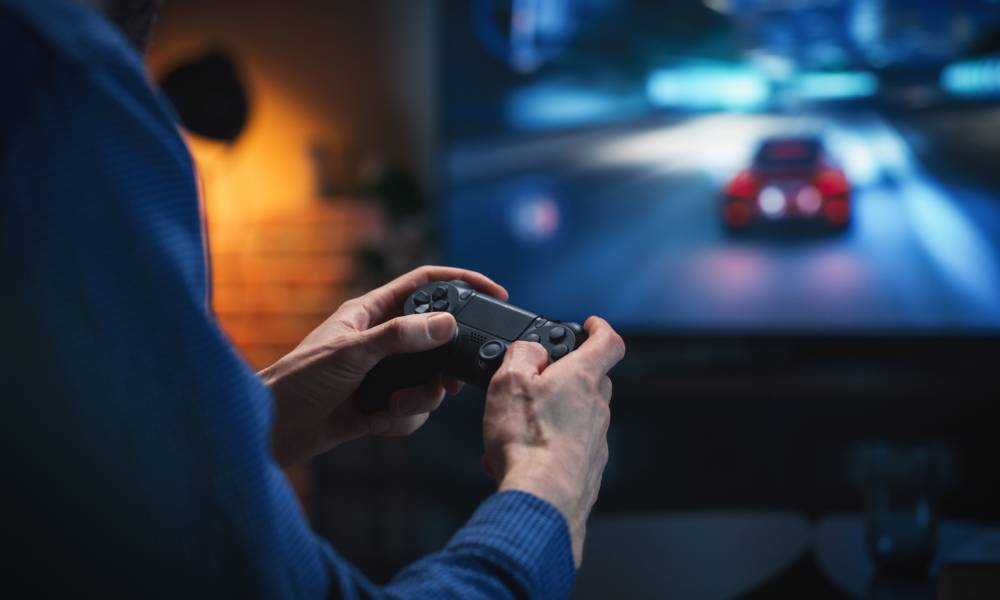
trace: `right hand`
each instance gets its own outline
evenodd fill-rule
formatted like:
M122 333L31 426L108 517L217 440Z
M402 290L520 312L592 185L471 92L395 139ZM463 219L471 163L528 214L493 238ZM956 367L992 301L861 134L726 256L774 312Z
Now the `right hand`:
M487 394L484 418L485 464L498 481L500 490L520 490L536 495L559 509L569 526L575 564L580 566L588 516L596 500L608 454L606 435L610 422L611 381L606 373L624 357L625 347L621 337L602 319L592 316L584 325L589 337L580 347L549 367L547 351L538 343L516 342L508 349L503 363L491 381Z

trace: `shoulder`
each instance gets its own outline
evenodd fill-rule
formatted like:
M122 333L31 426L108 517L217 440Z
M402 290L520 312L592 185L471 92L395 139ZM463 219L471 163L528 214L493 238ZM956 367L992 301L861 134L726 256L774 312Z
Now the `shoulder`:
M141 58L115 26L102 15L68 0L0 0L0 101L0 165L10 156L13 147L40 136L44 131L57 130L62 137L82 136L91 142L120 145L145 133L144 141L167 150L185 169L190 167L186 148L179 136L172 113L150 84ZM112 135L123 130L127 135Z
M12 43L28 45L52 58L79 65L91 65L111 62L129 65L141 70L141 57L128 43L115 26L102 15L70 0L0 0L0 28L13 34L5 39L4 50ZM19 53L3 55L3 62L14 62L18 60Z

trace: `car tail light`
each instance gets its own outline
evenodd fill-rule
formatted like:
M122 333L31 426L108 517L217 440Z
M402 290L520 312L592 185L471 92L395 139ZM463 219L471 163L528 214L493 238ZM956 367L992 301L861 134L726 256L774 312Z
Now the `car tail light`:
M726 203L724 208L723 215L725 221L729 226L736 227L741 227L746 225L750 221L751 213L748 203L741 201L732 201Z
M758 183L756 179L749 170L743 170L737 174L727 186L725 192L727 196L748 199L754 198L758 190Z
M823 213L829 223L836 225L844 225L850 220L850 208L848 200L844 198L835 198L825 201L823 208Z
M839 197L847 195L849 191L849 184L843 172L837 169L823 169L814 179L814 185L824 198Z

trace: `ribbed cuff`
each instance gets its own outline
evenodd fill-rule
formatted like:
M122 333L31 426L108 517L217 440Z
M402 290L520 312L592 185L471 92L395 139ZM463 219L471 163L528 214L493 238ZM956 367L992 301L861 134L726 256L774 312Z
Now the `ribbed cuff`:
M448 545L448 550L460 550L464 553L472 553L492 562L506 570L520 583L531 598L567 598L572 591L576 575L568 526L562 514L547 502L533 495L519 491L506 491L495 494L482 503L466 525L455 536Z

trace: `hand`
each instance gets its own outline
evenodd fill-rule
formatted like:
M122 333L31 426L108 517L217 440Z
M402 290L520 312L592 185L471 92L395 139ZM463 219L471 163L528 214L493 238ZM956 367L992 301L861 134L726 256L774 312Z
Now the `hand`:
M359 413L354 394L362 379L377 362L388 355L424 351L440 346L453 338L456 326L455 318L447 313L400 316L405 299L417 288L430 281L462 279L480 291L503 300L508 298L506 290L483 275L462 269L443 267L421 267L358 298L347 301L331 316L311 333L290 353L259 373L275 397L276 413L272 434L273 451L278 461L285 465L308 458L349 440L369 433L388 436L408 435L418 429L441 403L445 393L456 394L462 385L456 380L439 376L425 385L399 390L390 397L388 410L369 415Z
M621 338L603 319L592 317L584 324L589 338L577 349L549 367L547 352L538 343L516 342L511 345L500 368L492 380L487 395L484 419L485 462L488 469L498 480L500 490L519 490L531 493L549 502L562 512L569 526L575 563L580 566L588 515L597 497L608 454L606 435L609 426L612 385L607 372L624 357L625 347Z

